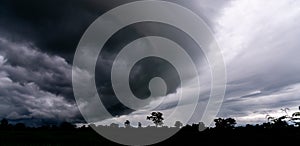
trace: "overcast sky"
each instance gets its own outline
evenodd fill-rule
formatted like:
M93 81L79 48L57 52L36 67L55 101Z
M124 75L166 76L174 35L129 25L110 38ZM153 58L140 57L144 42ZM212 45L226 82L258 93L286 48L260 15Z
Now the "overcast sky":
M42 1L0 0L0 118L6 118L16 122L24 122L30 125L37 125L67 121L77 123L84 122L78 110L73 96L71 76L72 70L72 62L76 47L83 33L96 18L105 12L128 1L114 1L80 0L75 2L70 0L61 1L51 0ZM236 118L239 124L266 122L266 114L275 115L284 114L279 109L287 107L291 109L290 113L298 109L300 102L300 43L299 39L300 33L300 1L294 0L279 0L275 2L270 0L234 0L230 1L216 0L192 0L187 2L175 0L180 4L189 8L203 18L212 30L222 50L226 66L228 83L225 98L218 116ZM110 81L110 71L113 60L120 48L135 39L146 35L157 35L172 39L183 46L193 49L197 47L185 34L171 27L155 23L142 23L126 27L113 36L106 45L99 57L96 69L96 83L101 99L112 115L118 115L117 118L109 119L103 118L102 123L107 124L113 122L122 123L129 118L134 124L139 121L145 125L151 124L144 119L149 113L146 107L134 111L121 104L115 97ZM130 76L133 92L142 99L149 95L148 82L155 75L161 76L165 79L168 86L168 95L160 98L166 98L165 104L159 110L167 114L176 106L176 94L180 83L176 81L176 72L167 62L157 59L153 59L138 63ZM201 94L204 99L209 95L205 85L210 86L209 78L204 59L202 66L197 70L202 71L204 88ZM201 51L190 56L196 60L203 60L203 55ZM198 122L200 113L196 113L190 122ZM175 120L180 120L180 116L170 120L170 124ZM201 111L203 107L198 106L196 110ZM190 99L186 96L186 105ZM206 100L199 100L200 105ZM194 94L191 88L190 94Z

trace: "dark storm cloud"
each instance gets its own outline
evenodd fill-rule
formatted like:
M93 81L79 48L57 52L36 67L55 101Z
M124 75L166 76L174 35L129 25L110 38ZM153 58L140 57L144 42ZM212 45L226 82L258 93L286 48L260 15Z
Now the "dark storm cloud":
M4 40L5 41L0 41L0 54L5 57L6 61L5 65L1 67L1 70L6 72L13 81L23 84L24 83L34 82L37 85L43 90L50 92L54 94L61 95L70 101L73 101L73 98L71 84L71 75L70 77L71 70L71 66L63 58L56 56L50 56L46 54L40 52L35 49L25 45L20 45L8 42Z
M121 4L130 1L103 1L89 0L72 1L68 0L64 1L53 0L37 1L31 0L27 1L9 0L4 0L0 2L0 30L1 34L0 53L4 58L5 62L1 67L4 77L10 80L11 84L20 84L20 88L14 87L1 91L2 98L8 98L9 95L16 91L21 93L10 99L9 103L13 107L18 107L24 99L24 94L36 98L41 95L27 89L28 84L36 86L36 92L48 93L46 99L51 100L60 97L62 104L75 106L71 83L71 62L78 42L81 36L89 25L99 16L108 10ZM96 76L100 96L109 111L114 115L127 114L132 111L121 104L116 98L111 87L110 80L110 70L114 57L122 47L133 40L143 36L152 35L164 36L173 39L184 47L190 48L197 47L189 38L183 37L176 37L183 33L173 28L169 29L165 25L150 24L127 26L123 33L116 34L112 41L107 43L97 65L97 71ZM154 66L142 67L144 64L139 65L135 68L143 68L138 70L133 69L131 78L136 77L132 82L132 87L137 95L142 97L146 95L145 92L149 92L148 87L148 80L139 80L142 78L151 78L156 71L156 75L162 75L170 85L168 87L169 93L175 92L179 83L170 83L172 79L172 75L166 76L168 69L163 69L169 64L159 63ZM5 112L1 116L13 119L24 119L28 118L35 119L47 119L48 122L58 117L43 110L38 106L30 107L40 103L35 103ZM191 48L190 54L196 54ZM142 73L149 73L142 76L137 76ZM71 118L81 118L77 115ZM40 117L32 113L39 113ZM169 31L175 31L175 33L169 33ZM75 115L61 112L63 114ZM59 107L53 106L54 109ZM34 103L33 100L28 100ZM176 72L174 77L176 78Z
M122 48L129 43L139 38L147 36L159 36L167 38L179 44L191 57L196 64L200 65L206 63L203 59L204 57L203 53L199 47L187 34L180 30L176 28L169 25L160 23L152 22L144 22L142 23L136 23L123 28L116 33L108 40L99 56L97 63L96 72L96 84L98 87L98 91L102 100L105 104L103 105L108 105L108 110L111 104L119 106L114 106L113 110L109 112L114 113L124 111L124 106L120 106L117 98L115 96L114 92L112 88L110 74L111 76L111 69L114 62L116 56ZM153 57L144 59L136 63L134 67L131 70L129 78L130 86L133 94L139 98L145 98L149 97L150 93L148 87L149 81L154 77L160 77L164 79L167 85L167 94L170 94L176 92L176 90L180 85L180 80L177 72L174 66L165 60ZM203 68L198 68L198 71L201 72ZM125 107L125 109L131 110Z
M57 124L62 121L78 122L83 121L71 96L69 96L70 84L69 86L70 79L68 72L70 71L70 67L63 58L56 56L51 56L37 51L25 45L15 44L1 38L0 45L0 99L1 101L0 106L1 110L0 115L1 118L7 118L10 120L18 122L22 121L28 125L35 126L52 122L51 124ZM36 65L43 66L40 68L36 68Z
M15 41L30 42L34 43L38 48L44 51L60 55L67 59L67 61L71 62L77 44L81 36L89 25L99 16L108 10L128 1L113 1L107 0L103 1L91 0L79 0L75 1L71 0L45 0L41 1L37 0L29 0L25 1L19 0L2 0L0 3L0 32L10 39Z
M24 85L33 82L42 92L49 92L52 96L46 98L53 98L57 96L62 96L67 103L74 103L74 99L72 91L71 80L71 67L70 63L76 48L77 43L87 27L99 16L106 11L112 8L128 1L88 1L84 0L76 1L58 1L54 0L38 1L31 0L27 1L9 0L0 1L0 27L1 37L5 38L5 41L1 41L0 47L1 53L5 59L5 65L1 66L1 71L8 75L10 80L14 83ZM111 100L113 93L112 89L107 87L104 81L98 81L102 87L101 95L106 103L108 109L116 115L128 113L125 107L116 100ZM51 118L44 117L28 116L29 112L23 112L28 109L24 107L18 112L13 112L9 111L7 117L11 119L30 118L47 118L49 121ZM7 96L16 90L20 91L18 88L11 88L8 90L2 90L0 94ZM13 100L9 103L13 107L20 104ZM102 75L108 73L104 66L101 70ZM37 96L36 94L30 93L26 93L32 96ZM43 110L36 107L36 111ZM105 77L104 80L110 77ZM5 112L1 115L4 116ZM25 91L20 92L25 93Z
M102 14L107 11L122 4L130 2L135 0L117 0L113 1L109 0L75 0L77 1L69 0L28 0L24 1L20 0L0 0L0 30L1 34L14 41L31 42L35 44L39 49L64 57L69 62L71 62L77 45L83 33L94 20ZM200 0L202 1L194 0L188 1L176 0L175 2L192 9L206 19L207 23L211 23L211 19L207 19L217 14L218 12L215 7L219 7L225 3L221 0L210 2L206 0Z
M288 107L296 112L300 102L299 97L300 91L299 44L299 20L300 15L299 10L300 2L291 0L279 0L275 3L270 1L228 1L224 2L216 1L203 1L193 2L188 1L183 4L188 5L193 4L192 8L198 7L198 11L204 12L200 15L205 18L212 28L221 47L226 61L228 82L225 100L218 116L223 117L235 117L240 124L266 122L266 114L277 116L283 115L277 111L284 107ZM136 116L134 112L126 117L121 117L120 120L114 118L111 122L121 122L125 119ZM172 110L176 102L168 102L161 110L169 109ZM144 112L144 115L138 112L140 120L149 113ZM209 93L200 95L202 96L209 95ZM225 5L221 4L228 3Z
M25 1L19 0L2 0L0 3L0 36L8 40L0 43L0 54L4 57L5 63L1 68L3 81L7 81L7 85L1 86L0 94L1 100L5 101L3 105L0 105L0 109L7 109L0 112L0 116L8 118L12 120L24 120L29 119L35 123L58 121L65 120L76 121L80 121L81 118L74 102L71 83L71 66L74 53L77 45L83 33L96 18L105 12L116 6L129 2L129 0L121 0L117 1L105 0L77 0L79 1L65 0L61 1L57 0L29 0ZM204 63L203 59L203 55L198 46L188 37L182 32L172 27L162 24L147 22L149 23L135 24L122 29L111 38L106 45L100 55L97 63L96 72L97 87L101 98L108 110L114 115L119 115L128 114L133 111L124 106L116 99L111 84L110 78L111 66L117 53L128 43L138 38L151 35L162 36L168 38L181 45L191 55L195 62ZM167 81L169 93L174 93L180 84L177 79L177 74L169 64L163 61L155 60L140 62L131 70L130 79L131 88L138 97L145 98L149 93L148 87L149 79L156 75L161 76ZM193 10L203 17L208 24L215 25L215 19L222 11L222 6L228 2L221 1L197 0L185 1L181 0L171 1L176 2ZM246 99L253 95L252 90L261 90L261 95L269 95L281 89L284 85L274 84L271 85L262 83L259 89L257 87L260 83L258 78L256 83L253 78L233 79L239 83L250 80L254 82L247 86L234 87L228 91L229 95L238 95L238 97L244 96ZM228 105L235 105L235 109L228 108L225 113L235 113L232 111L245 109L241 106L232 102ZM168 104L160 106L161 110L171 109L177 105L177 102L173 101ZM289 85L292 78L284 84ZM8 109L5 104L12 106ZM202 68L198 68L200 73ZM54 104L45 104L49 102Z

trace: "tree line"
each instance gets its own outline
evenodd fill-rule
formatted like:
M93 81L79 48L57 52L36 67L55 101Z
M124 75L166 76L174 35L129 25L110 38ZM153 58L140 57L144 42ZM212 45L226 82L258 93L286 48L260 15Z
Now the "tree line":
M139 121L137 127L131 126L130 120L125 120L124 127L120 127L119 124L112 123L108 126L99 125L97 126L94 124L84 125L80 127L77 127L73 124L69 122L63 122L58 125L47 125L39 127L27 127L24 123L10 124L7 119L3 118L0 124L0 130L15 130L38 129L54 129L61 130L82 129L86 129L94 127L118 128L149 128L149 127L153 128L153 126L148 125L147 127L143 127ZM295 112L290 115L288 114L289 108L285 108L281 109L285 114L279 117L275 117L268 115L266 115L267 122L260 124L252 125L248 124L243 127L247 128L256 127L265 129L280 128L291 128L300 126L300 105L299 107L299 112ZM201 131L207 128L201 121L197 124L187 125L184 126L180 121L176 121L172 127L163 126L164 122L163 113L159 112L153 112L145 119L152 121L155 126L154 128L185 128L187 129L192 127L200 130ZM233 118L215 118L214 121L215 127L211 127L208 129L234 129L239 127L236 127L237 121ZM242 127L244 126L241 126L238 128Z

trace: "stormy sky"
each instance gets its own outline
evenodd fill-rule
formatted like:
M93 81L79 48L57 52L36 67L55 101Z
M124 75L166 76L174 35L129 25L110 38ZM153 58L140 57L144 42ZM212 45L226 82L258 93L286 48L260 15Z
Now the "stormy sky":
M81 37L90 24L102 14L111 9L129 1L119 0L115 1L105 0L80 0L76 1L66 0L61 1L55 0L46 0L42 1L34 0L0 0L0 118L5 118L17 122L24 122L29 125L55 124L62 121L80 123L84 122L75 102L72 87L72 62L76 47ZM257 123L266 121L266 114L275 115L282 114L279 109L287 107L293 112L300 104L300 58L300 44L298 40L300 33L299 25L300 21L300 2L295 0L261 1L233 0L229 1L215 0L192 0L188 1L176 0L176 2L192 10L204 19L214 34L221 48L225 60L227 75L227 88L225 98L218 116L236 118L238 123ZM162 36L173 40L185 48L194 60L200 62L198 69L202 76L203 91L201 95L204 99L209 96L210 76L203 54L191 39L179 30L164 24L146 22L127 26L113 35L106 44L98 59L95 74L97 89L102 101L111 114L118 117L107 119L103 116L104 123L118 122L122 123L127 119L134 119L133 123L140 121L147 125L145 118L149 113L147 107L134 111L123 105L118 101L111 86L110 74L112 62L122 47L138 38L151 35ZM161 76L167 83L167 96L161 97L166 99L165 104L160 106L160 111L167 113L173 109L177 104L175 96L180 84L176 71L167 61L156 58L148 58L137 63L131 71L130 80L131 88L135 95L141 98L145 98L149 96L148 82L153 76ZM199 116L196 112L190 122L198 122ZM189 105L189 97L186 97L186 104ZM175 120L181 120L177 116ZM199 100L200 106L203 101ZM199 106L198 110L204 107Z

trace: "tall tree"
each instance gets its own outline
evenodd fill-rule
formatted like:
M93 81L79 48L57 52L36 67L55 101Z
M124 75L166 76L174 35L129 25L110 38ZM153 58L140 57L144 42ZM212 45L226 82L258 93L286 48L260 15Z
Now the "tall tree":
M296 112L292 114L291 120L295 125L300 126L300 112ZM299 109L300 111L300 107L299 105Z
M124 126L127 128L131 127L130 126L130 122L131 121L127 120L124 122Z
M160 112L152 112L150 116L146 116L148 117L145 119L150 120L154 121L152 122L157 126L155 127L163 125L163 119L164 121L163 114Z
M181 128L183 125L180 121L176 121L174 125L176 128Z
M235 119L231 118L224 119L220 118L214 120L216 128L223 128L230 129L234 128L234 127L236 123Z
M4 118L1 120L1 126L3 127L7 127L8 125L8 120Z

